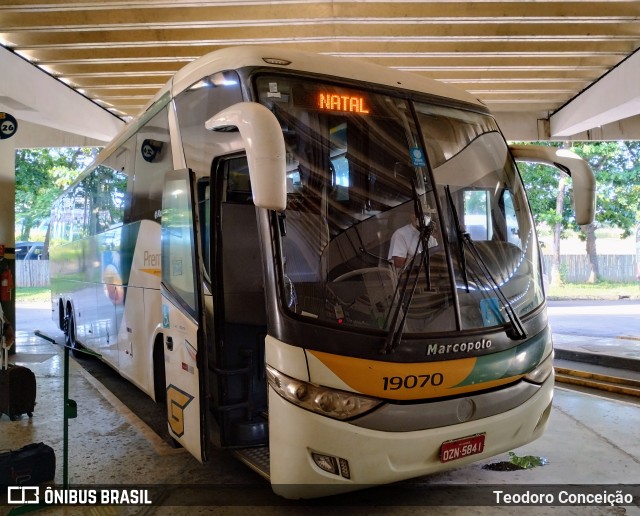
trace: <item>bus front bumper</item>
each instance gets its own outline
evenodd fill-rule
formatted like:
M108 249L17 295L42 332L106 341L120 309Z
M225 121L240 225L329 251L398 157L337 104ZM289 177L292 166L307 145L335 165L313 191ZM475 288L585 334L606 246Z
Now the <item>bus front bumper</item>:
M512 450L536 439L544 432L550 412L553 394L553 374L545 382L533 396L519 406L500 414L451 426L404 432L391 432L367 429L325 417L300 408L283 399L270 388L269 393L270 454L270 476L275 493L288 498L308 498L331 495L434 473L454 468ZM484 451L442 463L440 457L442 443L473 436L484 433ZM336 473L327 472L316 464L313 454L338 465Z

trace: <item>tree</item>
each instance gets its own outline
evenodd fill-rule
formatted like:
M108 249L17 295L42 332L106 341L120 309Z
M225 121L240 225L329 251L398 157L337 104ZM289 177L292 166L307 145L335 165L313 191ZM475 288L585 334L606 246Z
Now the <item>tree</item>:
M574 219L570 201L570 182L564 174L553 166L528 163L518 163L523 178L536 224L538 227L545 225L552 229L553 235L553 244L551 264L551 284L558 285L563 281L560 272L560 243L562 238ZM558 142L545 142L539 144L545 144L551 146L560 146Z
M553 253L553 258L551 268L551 285L558 285L562 284L562 279L560 267L560 248L561 238L563 231L563 214L566 207L566 194L567 178L562 176L558 179L558 183L556 199L554 232L553 231L554 236L553 240L554 244Z
M99 148L38 148L36 149L20 149L16 151L15 178L15 198L16 220L20 226L20 230L16 240L29 240L31 229L48 219L53 201L93 160L97 154Z
M558 201L558 197L561 193L558 188L560 173L548 167L526 164L521 167L524 182L528 190L533 212L538 224L545 222L552 227L559 224L563 231L572 228L579 230L586 243L586 250L590 265L589 282L596 282L598 278L597 257L595 230L600 227L618 228L622 231L622 238L629 236L640 218L640 142L636 141L616 142L572 142L572 150L588 162L596 175L596 210L594 223L578 228L568 200L571 196L571 190L562 203L562 218L558 220L559 212L552 208ZM554 249L558 254L560 249Z
M639 213L640 187L640 141L621 141L619 142L591 142L576 146L572 149L589 163L595 174L597 186L596 221L599 226L616 227L623 231L622 238L629 236L637 222Z

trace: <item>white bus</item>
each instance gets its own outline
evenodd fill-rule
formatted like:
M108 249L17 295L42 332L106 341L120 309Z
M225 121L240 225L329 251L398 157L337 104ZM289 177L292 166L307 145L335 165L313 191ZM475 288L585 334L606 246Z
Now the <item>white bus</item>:
M207 461L212 446L228 448L271 482L276 493L293 498L322 496L442 471L513 449L541 436L548 421L553 391L552 342L546 314L539 250L529 207L514 158L552 163L573 175L577 219L582 225L593 217L593 173L577 156L554 148L520 147L510 149L486 107L466 92L424 78L357 61L272 48L246 47L220 50L185 66L154 98L144 112L126 126L89 169L56 201L51 218L51 279L54 317L72 347L86 346L157 401L166 402L169 433L200 461ZM403 226L409 246L398 262L390 247L393 233Z

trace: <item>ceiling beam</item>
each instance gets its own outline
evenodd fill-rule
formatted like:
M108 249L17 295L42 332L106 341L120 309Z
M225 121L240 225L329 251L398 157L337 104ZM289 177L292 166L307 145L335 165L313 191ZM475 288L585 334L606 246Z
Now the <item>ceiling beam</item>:
M636 51L619 65L606 74L550 116L550 129L552 137L564 137L572 135L640 114L640 93L638 89L640 82L640 52Z
M266 45L367 60L396 69L436 79L467 90L516 126L519 112L528 119L523 137L551 137L549 117L563 106L640 47L640 1L617 0L0 0L0 44L103 108L122 117L135 115L158 88L185 64L213 50L234 45ZM616 122L588 131L590 135L635 134L638 123L613 128ZM625 115L630 103L620 99L617 115ZM620 97L615 87L604 94L608 97ZM626 82L638 84L637 77L630 72ZM562 139L578 139L585 131L570 136ZM13 71L4 67L4 78Z

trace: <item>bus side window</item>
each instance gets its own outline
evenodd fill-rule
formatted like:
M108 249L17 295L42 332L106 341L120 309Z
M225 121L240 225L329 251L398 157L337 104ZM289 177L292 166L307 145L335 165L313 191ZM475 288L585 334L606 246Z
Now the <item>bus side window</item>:
M229 159L224 162L224 202L246 204L252 204L252 195L248 164L245 156L234 158Z
M506 241L521 247L521 239L517 216L514 206L512 193L508 190L504 190L502 197L502 201L506 226Z
M472 239L478 241L487 240L491 240L493 236L493 226L491 218L491 196L489 191L484 189L466 190L464 193L464 208L463 223Z
M178 95L174 102L182 140L183 150L187 166L194 171L197 177L210 173L210 167L216 156L228 153L230 148L238 148L234 142L239 141L238 134L233 132L223 133L206 130L205 125L206 121L220 111L243 100L239 77L235 71L222 71L198 81Z
M161 110L141 128L136 137L135 169L133 183L130 189L132 195L130 217L132 222L144 219L154 219L157 211L162 209L162 194L164 175L168 172L173 170L173 160L169 132L167 107Z
M124 216L124 208L127 185L127 176L123 173L105 166L100 165L95 170L95 180L97 184L101 186L97 191L96 201L97 217L94 234L122 225Z

